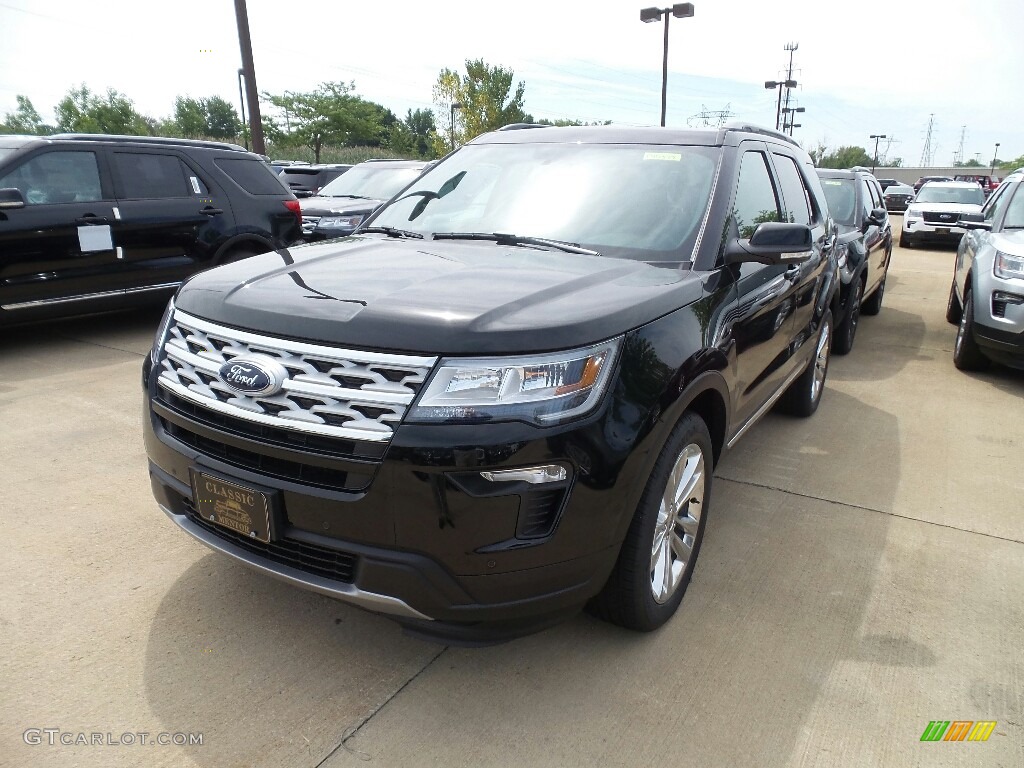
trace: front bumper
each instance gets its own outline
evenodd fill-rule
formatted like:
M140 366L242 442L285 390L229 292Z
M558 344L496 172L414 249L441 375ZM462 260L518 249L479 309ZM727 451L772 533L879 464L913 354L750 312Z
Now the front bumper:
M610 458L600 450L601 413L568 427L541 429L523 424L437 426L403 425L378 461L350 458L333 461L315 452L285 448L240 435L221 425L203 423L154 396L154 382L148 382L144 427L152 487L159 506L178 526L205 545L263 573L395 619L411 632L447 641L492 642L527 633L572 615L601 589L616 560L624 527L621 519L635 509L640 489L626 479L640 475L632 466L641 456ZM189 475L196 470L261 490L272 500L274 523L270 545L262 545L198 517ZM552 464L566 467L569 478L559 487L491 483L481 478L481 471ZM344 489L345 477L371 478L357 490ZM312 465L314 482L298 482L296 476Z
M925 222L919 219L909 219L904 217L902 232L903 238L915 241L927 241L951 243L958 243L967 230L956 226Z
M997 277L989 267L979 269L975 276L975 315L974 319L975 339L987 356L1000 363L1017 368L1024 368L1024 280Z

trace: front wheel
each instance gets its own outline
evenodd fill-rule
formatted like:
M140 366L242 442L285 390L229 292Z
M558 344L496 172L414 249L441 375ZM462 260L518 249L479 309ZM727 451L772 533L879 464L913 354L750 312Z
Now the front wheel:
M676 611L688 586L701 546L710 502L713 464L712 444L707 426L698 415L688 411L675 426L655 464L621 548L618 559L602 591L588 604L588 610L601 619L636 631L651 631L663 625Z
M827 310L821 322L819 335L814 354L803 373L792 383L780 401L781 410L796 416L808 417L816 411L822 397L829 364L832 342L832 314Z
M955 343L953 359L955 365L959 370L970 371L982 370L988 367L989 362L980 349L976 341L973 328L974 322L973 290L966 288L964 298L964 303Z
M836 353L844 355L850 352L853 346L858 323L861 312L861 305L863 294L863 282L858 279L852 289L852 294L849 299L849 306L845 318L838 326L835 333L835 349Z

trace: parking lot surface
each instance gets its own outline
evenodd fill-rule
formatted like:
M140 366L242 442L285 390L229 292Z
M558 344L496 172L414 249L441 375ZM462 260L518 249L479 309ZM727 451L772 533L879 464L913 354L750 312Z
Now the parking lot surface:
M809 421L770 414L719 463L707 536L691 587L675 619L653 635L631 634L583 615L542 634L483 650L445 647L409 638L384 619L258 575L190 540L165 519L151 497L142 442L140 369L161 310L6 330L0 340L0 513L6 545L0 563L0 616L5 651L0 666L0 766L352 766L576 766L696 765L711 766L1019 766L1024 764L1024 481L1019 465L1024 424L1024 374L1000 368L968 376L951 364L955 329L943 320L954 252L895 249L881 316L863 318L852 354L833 358L821 408ZM920 742L931 720L997 720L992 736L984 743ZM202 734L202 745L125 744L124 734ZM55 743L28 744L27 729L60 729ZM103 733L103 744L61 744L83 734Z

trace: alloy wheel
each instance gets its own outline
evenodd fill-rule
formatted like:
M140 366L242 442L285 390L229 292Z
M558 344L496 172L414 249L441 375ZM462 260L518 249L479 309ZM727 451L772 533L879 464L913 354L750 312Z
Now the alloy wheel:
M672 597L681 583L692 555L695 541L699 528L705 493L705 466L703 454L699 446L692 443L685 447L678 457L669 475L659 508L653 537L650 568L652 596L657 603L664 604Z

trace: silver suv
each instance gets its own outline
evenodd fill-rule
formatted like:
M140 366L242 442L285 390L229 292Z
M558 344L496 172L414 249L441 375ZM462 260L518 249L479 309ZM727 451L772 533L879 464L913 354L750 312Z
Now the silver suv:
M963 214L958 223L968 231L959 246L946 314L947 320L959 326L954 351L954 363L960 370L977 370L986 367L990 360L1024 370L1024 188L1024 173L1013 173L996 189L979 214Z

